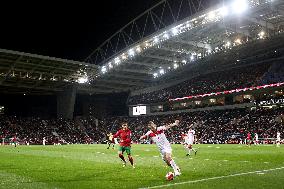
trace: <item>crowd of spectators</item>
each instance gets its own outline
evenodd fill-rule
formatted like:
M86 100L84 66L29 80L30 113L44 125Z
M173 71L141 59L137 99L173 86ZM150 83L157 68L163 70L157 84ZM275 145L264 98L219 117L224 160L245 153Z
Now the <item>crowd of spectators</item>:
M281 132L283 137L284 129L283 120L284 122L283 108L278 109L262 109L254 110L240 109L226 110L204 111L195 112L170 115L141 117L133 118L124 117L109 119L105 119L102 123L103 123L102 127L109 129L113 132L117 131L119 128L121 123L125 121L129 123L129 127L132 131L134 142L142 142L137 139L148 131L147 124L150 121L154 121L159 126L173 122L177 119L181 120L180 125L167 132L167 136L171 142L175 143L182 142L181 134L187 132L189 126L192 124L196 132L198 142L203 143L230 143L228 142L235 139L238 141L243 140L246 136L247 132L258 133L259 138L275 138L277 131Z
M19 143L24 144L43 144L43 138L45 138L47 144L66 144L83 143L87 140L88 136L77 127L74 121L67 120L61 119L49 119L49 120L37 118L25 118L13 116L8 116L0 115L0 134L1 142L9 142L10 138L16 137Z
M270 68L265 74L262 79L261 83L264 84L268 84L275 83L284 82L284 64L283 62L281 63L274 63Z
M47 140L46 144L70 144L105 143L107 134L111 132L114 133L119 130L122 122L127 122L132 133L134 143L148 143L151 141L140 141L139 138L148 131L147 125L149 121L153 121L159 126L174 122L176 119L180 119L180 125L166 132L171 143L179 143L182 141L181 134L186 132L191 124L196 131L197 139L198 143L228 143L233 140L239 141L244 139L247 132L258 133L259 138L275 138L277 131L281 132L283 137L284 131L284 122L283 108L278 109L259 109L255 110L241 109L205 111L177 114L154 116L132 117L116 117L99 120L91 117L72 120L56 119L58 120L45 120L37 118L21 118L13 116L0 116L0 132L1 138L9 139L15 136L20 144L42 144L43 138Z
M160 90L130 97L129 100L129 104L150 103L163 102L169 99L193 95L197 95L215 92L221 92L226 90L230 90L249 87L257 85L260 81L262 77L271 65L272 64L268 63L260 66L248 66L244 68L238 68L211 73L204 75L199 76L183 82L179 84Z

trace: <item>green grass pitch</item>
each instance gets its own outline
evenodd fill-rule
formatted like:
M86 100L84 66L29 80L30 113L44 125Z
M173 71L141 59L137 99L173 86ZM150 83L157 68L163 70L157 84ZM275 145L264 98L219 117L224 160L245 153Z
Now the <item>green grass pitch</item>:
M284 188L284 144L279 149L274 145L264 145L248 147L244 145L194 145L200 149L196 156L186 157L186 153L182 145L172 145L174 158L181 170L183 174L172 181L168 181L164 178L167 172L172 171L161 159L157 149L156 145L132 145L133 156L135 160L136 168L134 169L129 165L123 168L121 162L117 156L117 151L111 149L107 150L105 145L77 145L55 146L20 146L16 147L10 146L0 146L0 188L7 189L76 189L113 188L117 189L126 188L143 188L157 186L157 188L188 188L201 189L212 188L216 189L225 188L236 188L240 189L249 188Z

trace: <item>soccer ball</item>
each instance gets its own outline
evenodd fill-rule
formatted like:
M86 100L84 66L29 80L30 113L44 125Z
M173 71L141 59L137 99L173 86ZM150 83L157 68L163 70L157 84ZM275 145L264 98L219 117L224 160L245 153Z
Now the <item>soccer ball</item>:
M174 173L172 172L168 172L165 177L166 177L167 180L170 181L174 179Z

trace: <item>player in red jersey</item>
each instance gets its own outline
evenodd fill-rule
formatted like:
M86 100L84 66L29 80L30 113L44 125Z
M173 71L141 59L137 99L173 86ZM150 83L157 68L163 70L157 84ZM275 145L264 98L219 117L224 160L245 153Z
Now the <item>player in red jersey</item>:
M247 139L246 137L247 143L247 147L248 145L251 146L251 142L252 140L250 132L247 133Z
M13 138L12 137L12 142L14 145L15 148L17 144L17 139L15 134Z
M123 124L122 122L122 129L120 129L114 136L113 134L113 139L118 137L120 138L119 149L118 154L120 158L123 162L123 167L127 166L126 165L126 161L123 155L124 152L126 152L128 156L129 161L134 169L134 161L131 155L131 132L128 128L128 123L124 122Z

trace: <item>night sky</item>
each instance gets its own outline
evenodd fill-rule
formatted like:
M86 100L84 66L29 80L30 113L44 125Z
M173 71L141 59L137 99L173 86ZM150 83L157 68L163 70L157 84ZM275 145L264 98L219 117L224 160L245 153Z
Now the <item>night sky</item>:
M65 1L61 1L60 4L50 1L32 1L28 4L27 1L21 3L17 2L1 5L0 15L1 19L0 30L0 48L56 57L82 61L98 46L115 32L144 11L161 0L97 0L84 5L84 1Z

